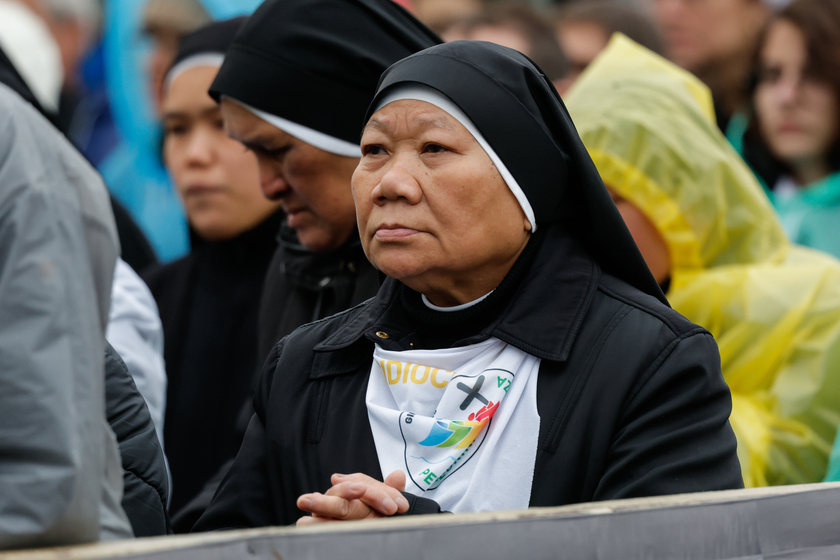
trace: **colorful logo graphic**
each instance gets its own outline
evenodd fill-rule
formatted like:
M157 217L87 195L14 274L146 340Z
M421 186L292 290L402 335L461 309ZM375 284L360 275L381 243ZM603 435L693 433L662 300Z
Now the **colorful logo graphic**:
M451 408L437 411L436 415L468 416L466 420L451 420L443 418L418 416L410 412L400 414L400 428L406 445L405 456L407 471L412 481L423 491L432 490L457 471L477 452L486 436L491 421L514 376L511 372L493 369L473 377L458 375L453 376L447 390L452 392L449 401ZM484 375L493 370L492 376ZM505 375L495 375L496 371Z

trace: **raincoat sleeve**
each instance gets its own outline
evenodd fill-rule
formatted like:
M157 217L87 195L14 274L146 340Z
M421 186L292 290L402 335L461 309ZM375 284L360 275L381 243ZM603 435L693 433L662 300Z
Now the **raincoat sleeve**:
M0 89L0 233L0 549L90 542L102 538L126 538L132 534L119 502L122 489L118 450L105 418L103 343L113 266L119 249L104 185L83 158L35 110L4 85Z
M88 435L80 425L67 420L85 415L82 411L86 401L77 398L79 393L94 390L98 385L74 372L73 363L81 357L76 351L81 338L100 337L96 325L74 324L74 305L70 304L65 274L73 274L65 265L73 266L63 255L68 249L66 239L54 231L54 225L47 217L44 196L27 189L21 189L13 195L0 198L0 368L0 549L95 541L99 536L100 481L94 470L89 472L82 442L100 432L101 425L90 426ZM90 371L102 376L102 361L100 357L98 363L89 363ZM90 330L92 325L95 330L76 337L71 334L72 329Z

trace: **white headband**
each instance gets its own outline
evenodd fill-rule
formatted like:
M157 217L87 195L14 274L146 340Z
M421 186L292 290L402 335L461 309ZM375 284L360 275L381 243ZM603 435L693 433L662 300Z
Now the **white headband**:
M530 223L533 233L537 227L533 210L525 194L505 165L496 153L466 114L456 105L441 93L427 86L416 84L397 86L382 98L374 112L378 111L388 104L400 100L415 100L427 102L445 111L463 125L485 151L516 198Z
M361 154L360 146L326 134L255 108L247 104L228 96L222 97L235 102L256 116L277 128L308 144L327 152L342 156L360 158Z
M168 89L174 80L182 74L187 71L197 67L211 67L220 68L224 60L224 55L220 53L201 53L185 58L172 67L168 73L165 80L165 88Z

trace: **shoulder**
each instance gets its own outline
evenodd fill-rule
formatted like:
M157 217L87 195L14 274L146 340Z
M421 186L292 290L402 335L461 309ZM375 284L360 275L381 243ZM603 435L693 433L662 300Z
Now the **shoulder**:
M653 377L677 375L685 368L697 367L705 371L715 383L723 381L720 372L720 360L716 342L707 330L693 323L660 301L611 276L602 275L588 313L582 324L572 351L572 360L581 365L595 377L609 383L619 393L631 394Z
M184 283L197 257L195 253L191 253L179 259L165 264L156 264L143 271L140 276L158 301L161 294L171 291L173 287Z
M709 334L706 330L690 321L678 312L661 302L657 299L610 275L602 274L593 303L593 307L602 307L609 310L633 315L638 325L648 329L661 330L669 333L676 338L694 334Z

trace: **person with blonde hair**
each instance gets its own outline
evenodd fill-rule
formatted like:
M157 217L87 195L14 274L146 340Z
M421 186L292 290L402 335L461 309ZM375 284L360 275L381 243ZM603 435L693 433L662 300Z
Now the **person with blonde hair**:
M722 370L734 398L730 421L738 439L738 453L746 486L817 482L823 479L831 446L840 418L840 263L829 255L791 244L756 179L716 127L709 89L693 76L622 36L617 36L570 91L566 101L583 141L656 278L674 309L713 333L720 350Z

